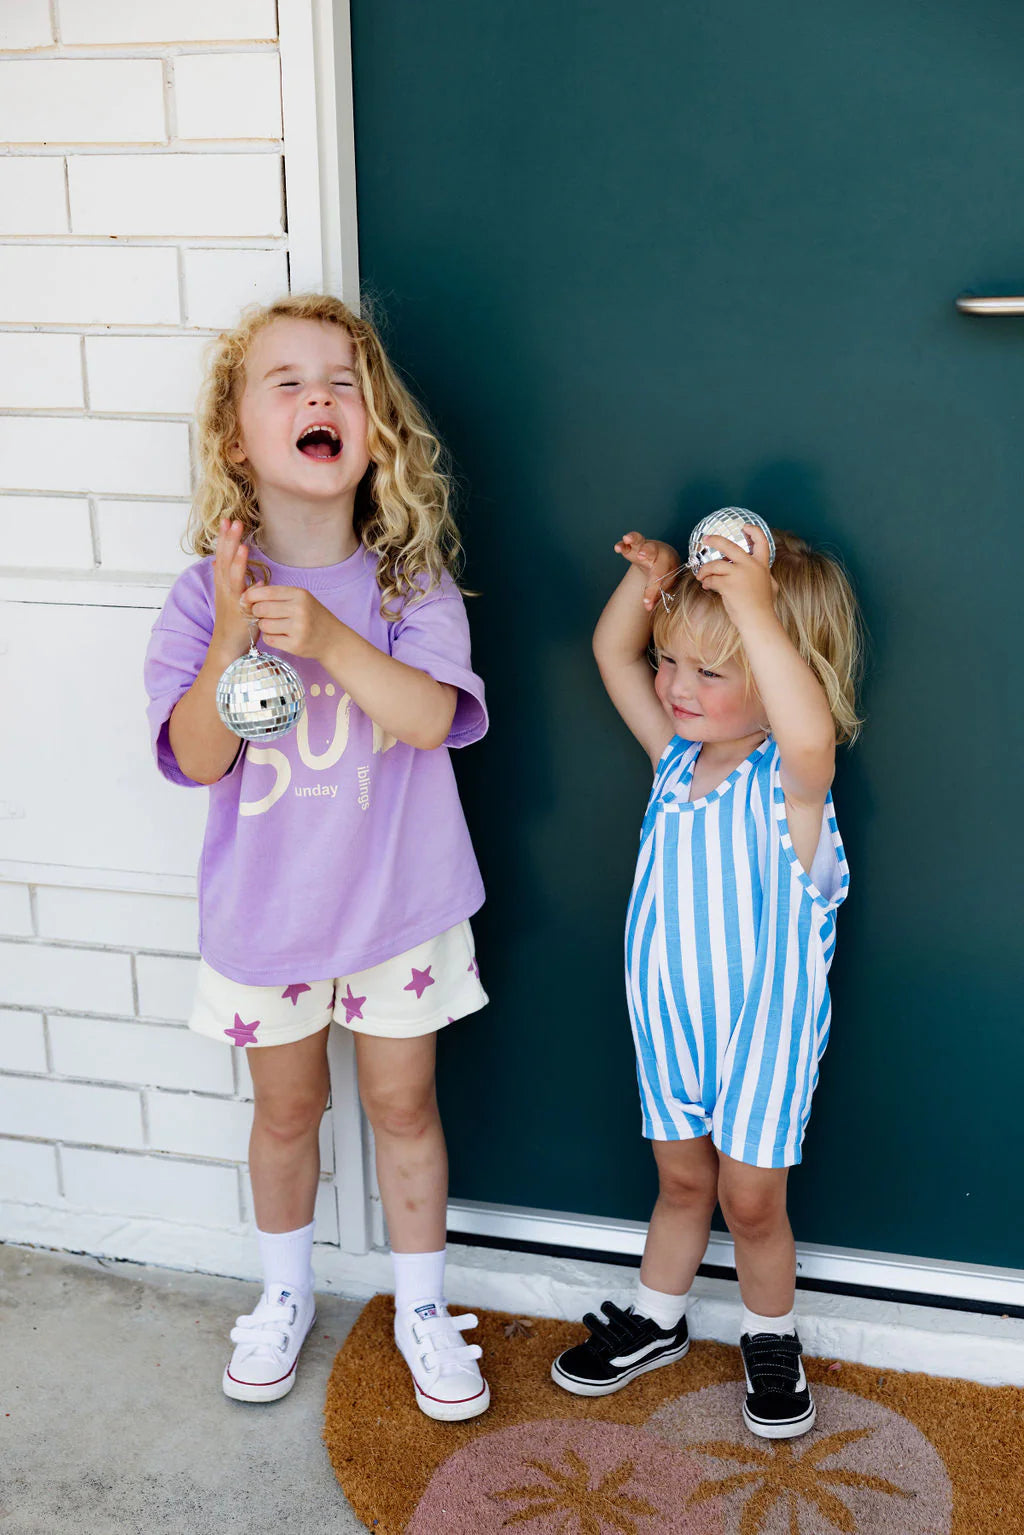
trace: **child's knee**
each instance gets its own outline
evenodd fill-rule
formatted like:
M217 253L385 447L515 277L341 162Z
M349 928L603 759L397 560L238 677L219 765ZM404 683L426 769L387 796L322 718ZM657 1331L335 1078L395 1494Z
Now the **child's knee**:
M681 1209L713 1211L717 1199L717 1170L714 1165L698 1166L687 1164L674 1165L671 1158L661 1156L658 1161L659 1197L671 1206Z
M257 1096L254 1111L254 1127L272 1140L285 1144L293 1144L318 1134L321 1120L327 1105L327 1092L313 1091L284 1096L280 1095Z
M363 1107L376 1135L387 1135L404 1139L415 1139L421 1136L436 1123L438 1117L436 1101L432 1092L425 1094L421 1092L404 1093L384 1090L379 1092L363 1092L362 1097Z
M780 1190L773 1185L760 1186L756 1185L746 1187L719 1188L719 1202L728 1227L733 1236L752 1241L774 1237L787 1220L784 1188Z

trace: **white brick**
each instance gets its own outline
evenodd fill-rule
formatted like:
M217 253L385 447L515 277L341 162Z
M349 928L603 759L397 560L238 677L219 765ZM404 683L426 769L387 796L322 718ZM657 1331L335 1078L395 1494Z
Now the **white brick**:
M63 159L59 157L8 156L0 159L0 234L31 235L67 234L69 228L68 221Z
M0 1138L0 1199L33 1204L57 1205L60 1201L55 1147L31 1142Z
M62 41L69 44L154 43L189 41L251 41L273 40L277 35L275 0L142 0L60 0L60 25Z
M286 257L282 251L241 251L187 250L184 255L187 322L192 325L217 329L235 324L242 309L248 305L268 302L288 293L288 275Z
M178 324L180 316L176 254L172 249L0 246L0 320L37 324L120 324L155 325ZM0 208L4 207L3 169L16 161L0 161Z
M229 1042L222 1045L184 1029L141 1023L52 1016L49 1023L54 1071L59 1075L136 1085L229 1094L233 1093Z
M46 886L37 888L36 897L40 936L116 947L156 949L188 954L197 952L197 902L191 898L134 894Z
M189 432L185 423L118 421L63 417L53 418L0 416L0 481L7 490L85 491L180 496L190 493Z
M53 143L166 142L166 130L163 97L163 67L160 59L123 61L53 59L25 61L0 61L0 139L14 143Z
M274 235L282 232L282 185L280 156L264 154L221 155L197 153L141 156L132 154L71 156L68 161L72 232L88 234L196 235Z
M31 906L28 887L24 885L2 882L0 886L0 933L10 936L32 936L32 923ZM3 547L3 539L0 535L0 547Z
M0 408L41 409L80 408L84 406L80 340L76 336L61 334L0 333Z
M142 955L136 960L140 1015L145 1017L183 1021L190 1015L194 998L198 961Z
M172 1093L150 1092L146 1095L150 1145L153 1149L240 1163L247 1161L249 1135L252 1122L252 1109L250 1105L228 1099L205 1098L192 1093Z
M178 136L183 139L207 140L224 139L280 139L282 132L280 72L278 54L219 54L210 55L188 55L177 58L174 64L174 82Z
M85 500L47 497L0 496L0 544L5 565L11 567L76 569L92 569L94 563L88 504Z
M43 1017L38 1014L0 1008L0 1070L46 1073L48 1069L46 1055Z
M0 50L6 51L27 50L50 46L53 42L53 36L49 0L8 0L0 9Z
M160 1157L137 1157L68 1147L62 1154L66 1200L73 1207L216 1227L235 1226L239 1220L237 1174L233 1168L177 1161Z
M111 571L178 573L196 561L197 556L182 549L181 542L188 516L187 503L103 501L98 504L100 566Z
M32 1136L36 1138L124 1147L139 1149L143 1146L141 1100L139 1092L87 1084L62 1082L34 1077L0 1077L0 1128L7 1134Z
M132 1014L132 995L129 959L126 955L44 945L0 941L0 1002L12 1004L75 1011Z
M90 406L94 410L104 412L179 414L189 416L193 414L202 377L204 352L209 343L206 337L112 337L90 336L85 339Z

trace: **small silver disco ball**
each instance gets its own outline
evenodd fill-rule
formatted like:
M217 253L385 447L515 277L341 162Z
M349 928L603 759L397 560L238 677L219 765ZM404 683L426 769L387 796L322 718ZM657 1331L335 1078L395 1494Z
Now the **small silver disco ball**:
M263 742L285 735L293 728L303 711L305 700L304 686L296 670L281 658L263 653L252 646L248 652L230 665L223 673L217 685L216 704L220 718L231 731L245 740Z
M708 545L705 541L709 535L725 537L749 554L753 552L749 539L743 530L745 525L757 526L766 536L769 552L769 566L774 562L776 552L774 539L770 528L760 516L746 509L738 507L726 507L714 511L699 522L690 534L688 565L696 575L705 564L723 558L719 551Z

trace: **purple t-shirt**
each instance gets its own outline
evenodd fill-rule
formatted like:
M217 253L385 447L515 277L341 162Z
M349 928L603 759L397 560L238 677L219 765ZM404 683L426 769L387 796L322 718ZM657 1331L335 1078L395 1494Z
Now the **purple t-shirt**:
M488 726L482 681L471 671L469 630L462 597L450 577L425 597L407 604L398 621L381 618L376 557L361 548L339 565L311 569L282 566L266 560L273 584L305 588L336 616L384 652L459 690L455 716L445 745L429 752L398 741L373 724L318 662L288 655L306 687L306 711L291 733L264 746L245 742L231 769L210 790L208 819L199 870L200 952L209 965L231 979L250 984L281 985L354 973L396 955L471 916L484 902L483 886L460 803L448 748L463 746L482 738ZM145 667L152 737L159 769L172 783L195 786L182 772L171 748L167 721L203 665L214 624L214 582L212 558L191 566L175 581L152 632Z

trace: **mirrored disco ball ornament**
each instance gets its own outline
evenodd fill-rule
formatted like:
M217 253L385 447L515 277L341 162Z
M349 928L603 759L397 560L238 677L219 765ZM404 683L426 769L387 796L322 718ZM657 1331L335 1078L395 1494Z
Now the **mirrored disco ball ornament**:
M761 529L767 540L769 552L769 566L775 559L775 544L771 530L760 516L746 509L738 507L725 507L712 512L697 524L690 535L688 565L696 575L705 564L724 558L718 551L704 542L710 534L726 538L748 553L752 552L750 540L743 530L745 525L752 525Z
M294 727L303 711L305 702L304 686L296 670L283 659L258 651L252 637L249 651L229 666L218 681L216 703L220 718L229 729L244 740L260 742L270 741L286 734Z

